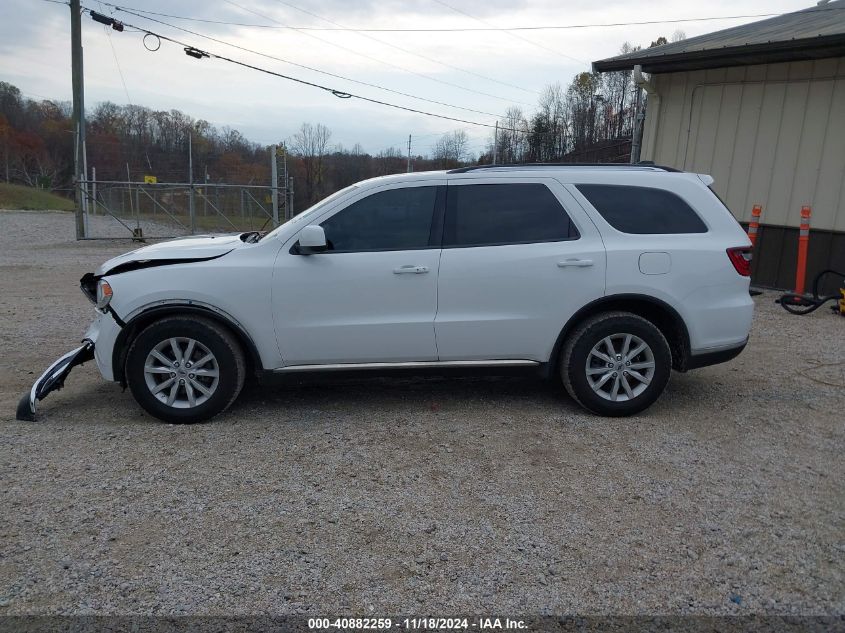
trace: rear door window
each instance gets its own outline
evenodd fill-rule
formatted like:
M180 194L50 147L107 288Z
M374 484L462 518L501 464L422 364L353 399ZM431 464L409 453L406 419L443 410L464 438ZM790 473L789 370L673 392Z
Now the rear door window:
M447 190L447 206L444 235L444 247L466 247L558 241L576 239L580 236L564 208L549 188L542 183L503 183L499 184L450 185Z
M705 233L708 229L696 212L679 195L663 189L637 186L593 184L579 184L575 186L607 222L618 231L633 234L668 234Z

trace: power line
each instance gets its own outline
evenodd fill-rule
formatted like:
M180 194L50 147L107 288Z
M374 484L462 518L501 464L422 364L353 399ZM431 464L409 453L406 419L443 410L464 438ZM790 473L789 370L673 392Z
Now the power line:
M585 61L560 52L528 39L518 34L507 31L502 31L511 37L519 40L546 51L551 52L557 55L577 62L583 64L588 64ZM437 3L458 13L483 24L491 26L489 23L447 3L442 0L433 0Z
M538 95L537 91L527 89L508 82L503 81L438 60L423 54L412 51L375 37L364 32L355 31L354 29L350 29L330 19L324 17L305 9L299 7L284 0L274 0L277 2L301 12L334 25L345 31L353 32L363 37L400 51L443 66L461 72L495 83L517 89L531 94Z
M402 96L434 104L483 115L499 118L499 114L488 112L427 98L397 90L369 82L355 79L295 62L273 55L245 47L188 29L137 13L133 10L118 7L109 3L103 3L113 7L117 10L147 20L208 40L246 52L338 79L381 90Z
M534 105L512 99L502 97L463 86L421 73L411 70L376 57L371 56L354 49L339 44L304 31L296 27L288 27L293 30L329 45L376 62L419 77L468 92L511 103L518 103L524 105ZM281 25L281 23L273 18L243 6L231 0L224 0L226 3L263 18L264 19Z
M111 50L112 51L116 67L124 89L128 103L132 106L132 100L130 96L124 76L112 38L111 34L113 29L104 25L104 29L106 32ZM100 2L101 8L102 6L102 2Z
M288 26L273 24L264 24L211 19L178 15L141 9L132 9L138 13L194 22L230 26L276 30L320 31L324 32L343 31L366 33L449 33L561 30L668 24L762 18L779 16L783 13L767 13L649 20L621 22L588 23L564 25L548 25L501 27L461 27L439 28L379 28ZM838 10L845 10L845 7L830 7L804 10L803 13L811 13ZM66 5L69 3L59 0L41 0L57 4Z
M449 134L455 131L454 129L452 130L448 130L443 132L420 134L412 134L414 140L435 136L442 136L446 134ZM468 128L456 128L459 130L466 131Z
M145 38L149 36L181 46L186 54L197 59L212 58L227 62L259 72L328 92L339 98L346 99L354 98L366 102L404 111L479 127L517 133L524 133L526 131L477 121L469 120L421 110L347 92L264 68L206 50L195 47L175 38L156 32L144 27L122 22L121 24L131 31L145 34ZM101 2L123 12L138 15L107 2ZM91 14L92 10L87 7L82 7L82 11ZM46 0L58 4L66 4L57 0ZM159 47L146 49L155 52L160 48ZM543 135L556 133L546 132L537 134ZM165 23L155 20L151 20L169 26ZM137 16L146 19L151 19L144 16ZM233 44L234 48L243 48Z
M103 1L102 3L117 11L125 13L169 27L186 33L261 56L332 77L375 88L403 96L474 113L497 117L501 115L455 105L414 95L368 82L361 81L298 63L265 53L244 47L153 18L148 16L155 15L167 16L168 14L152 12L141 9L127 8ZM340 45L308 33L302 34L346 51L410 74L459 89L511 103L532 106L528 103L506 98L475 90L420 73L403 68L399 66ZM267 16L228 0L224 1L238 8L268 20L279 23L271 17ZM276 28L300 31L300 28L281 25ZM191 21L208 22L203 20L174 16L175 19L183 19ZM54 2L59 0L46 0Z
M183 47L186 53L193 57L200 59L206 57L228 62L242 67L328 92L339 98L346 99L354 98L363 101L421 115L428 116L465 124L493 129L495 125L425 111L343 91L302 79L294 77L231 58L206 50L197 48L175 38L135 25L124 23L125 25L157 38ZM519 131L499 126L498 130L511 131Z
M294 77L228 57L206 50L195 47L182 41L154 31L139 26L124 22L124 26L137 31L181 46L189 56L199 59L206 57L217 59L273 76L326 91L339 98L346 99L354 98L367 102L417 114L485 128L517 133L528 133L524 130L504 127L500 125L479 122L421 110L375 99L368 97L336 89L299 78ZM539 132L538 135L556 135L556 132ZM91 12L90 8L84 7L84 11Z

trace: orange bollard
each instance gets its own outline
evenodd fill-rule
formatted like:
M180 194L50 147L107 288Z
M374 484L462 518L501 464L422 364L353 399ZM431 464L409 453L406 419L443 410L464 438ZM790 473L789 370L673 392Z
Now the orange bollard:
M752 248L755 246L758 234L759 226L759 222L762 212L762 205L754 205L752 209L752 218L748 226L748 236L752 244Z
M804 205L801 209L801 217L798 242L798 253L796 275L795 289L794 293L799 295L804 294L808 248L810 224L811 210L810 206Z

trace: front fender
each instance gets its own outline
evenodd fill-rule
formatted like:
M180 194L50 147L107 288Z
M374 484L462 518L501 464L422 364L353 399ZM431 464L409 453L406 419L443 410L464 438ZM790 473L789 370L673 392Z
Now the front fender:
M148 325L165 316L184 314L204 317L215 321L232 331L243 347L252 370L257 373L264 369L264 365L255 342L242 323L226 312L212 305L194 301L178 300L162 300L137 309L125 317L126 324L119 333L112 351L112 368L114 380L126 387L125 372L125 363L128 350L136 336Z

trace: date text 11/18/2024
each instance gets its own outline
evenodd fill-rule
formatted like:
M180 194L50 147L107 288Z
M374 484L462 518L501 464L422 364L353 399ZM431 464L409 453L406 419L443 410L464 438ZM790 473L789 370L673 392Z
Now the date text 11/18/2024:
M404 618L395 620L390 618L308 618L308 628L313 630L328 629L388 630L395 628L401 628L407 630L521 630L526 629L528 625L524 620L493 617L467 618L449 618L427 617Z

